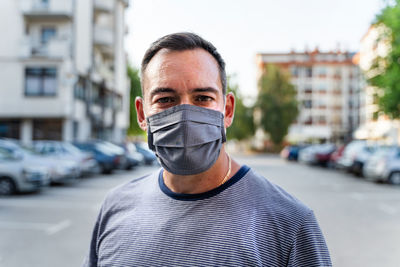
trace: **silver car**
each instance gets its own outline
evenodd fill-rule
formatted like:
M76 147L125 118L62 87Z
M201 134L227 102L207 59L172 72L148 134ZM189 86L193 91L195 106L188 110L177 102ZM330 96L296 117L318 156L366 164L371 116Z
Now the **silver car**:
M0 195L9 195L13 194L17 192L29 192L38 190L43 186L49 185L50 178L48 170L45 166L36 164L28 160L24 160L21 156L14 155L7 150L0 147Z
M86 174L90 174L98 171L99 167L97 162L94 158L92 154L87 152L82 151L70 143L66 142L58 141L36 141L33 146L34 150L38 152L43 155L51 157L55 159L63 160L67 162L70 162L69 165L75 165L78 170L77 176L79 177ZM70 170L75 171L72 166L68 166ZM67 171L68 167L64 169Z
M373 181L383 181L388 182L392 184L400 185L400 148L396 146L392 147L382 147L375 152L366 163L364 167L363 173L366 179Z
M64 183L68 181L74 180L79 176L80 172L78 164L74 161L51 156L38 154L37 152L20 144L17 140L0 140L0 147L8 151L15 156L19 157L25 161L29 161L30 163L38 165L45 166L50 174L50 179L52 183Z

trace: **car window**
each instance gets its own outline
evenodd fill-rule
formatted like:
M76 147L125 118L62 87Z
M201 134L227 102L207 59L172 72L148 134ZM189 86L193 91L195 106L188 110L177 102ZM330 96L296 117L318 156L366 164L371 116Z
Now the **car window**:
M57 152L57 150L55 146L54 145L50 143L46 143L43 148L42 151L42 153L48 154L52 154Z
M62 146L63 151L71 154L77 154L81 153L79 149L73 145L68 143L63 143Z
M97 143L96 145L95 143L95 148L100 152L107 155L115 155L115 152L112 150L107 146L102 143Z
M0 160L8 160L13 158L12 154L8 151L7 150L0 147Z

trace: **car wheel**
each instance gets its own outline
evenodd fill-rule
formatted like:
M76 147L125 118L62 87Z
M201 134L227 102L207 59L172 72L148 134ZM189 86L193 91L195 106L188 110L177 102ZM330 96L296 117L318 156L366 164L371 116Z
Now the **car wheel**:
M102 168L102 174L111 174L112 173L112 169L108 167L103 166L105 167Z
M11 195L15 193L16 189L16 187L12 179L11 179L7 177L4 177L0 178L0 195Z
M396 185L400 185L400 172L393 172L389 177L389 182L392 184Z

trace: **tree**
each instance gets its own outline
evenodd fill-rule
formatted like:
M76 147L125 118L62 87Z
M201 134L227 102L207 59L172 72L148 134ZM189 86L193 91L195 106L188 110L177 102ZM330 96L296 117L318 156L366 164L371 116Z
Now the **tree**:
M130 119L129 118L130 124L128 130L128 135L132 136L141 135L145 135L144 131L140 128L137 122L137 115L135 105L135 100L137 96L141 96L141 85L139 73L139 70L131 66L128 66L127 71L128 76L130 81Z
M259 91L256 106L261 114L260 125L265 132L269 133L272 142L277 146L281 144L287 134L289 126L296 118L298 114L298 104L296 98L296 91L293 85L290 83L288 74L284 73L276 65L267 65L267 66L259 80Z
M376 18L376 26L379 27L384 25L385 30L381 31L378 41L388 42L389 50L386 56L376 57L369 71L371 73L378 73L367 80L372 85L378 87L381 91L378 95L378 103L381 110L392 118L400 118L400 0L394 0L391 4L387 5Z
M233 122L231 126L227 130L227 136L228 140L243 140L250 137L254 135L255 129L253 117L253 107L247 107L243 102L244 97L240 94L238 85L232 82L232 77L228 77L228 92L233 92L235 96L235 113Z

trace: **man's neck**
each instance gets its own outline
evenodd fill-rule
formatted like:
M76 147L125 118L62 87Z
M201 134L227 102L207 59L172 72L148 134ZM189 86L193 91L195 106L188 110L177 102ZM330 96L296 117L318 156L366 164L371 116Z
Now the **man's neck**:
M172 191L176 193L194 194L203 193L211 190L219 186L220 186L227 174L229 167L229 157L225 151L224 146L222 146L220 154L217 160L213 166L206 171L199 174L193 175L176 175L164 170L163 177L165 185ZM227 180L235 174L239 170L240 166L236 162L232 160L231 172Z

